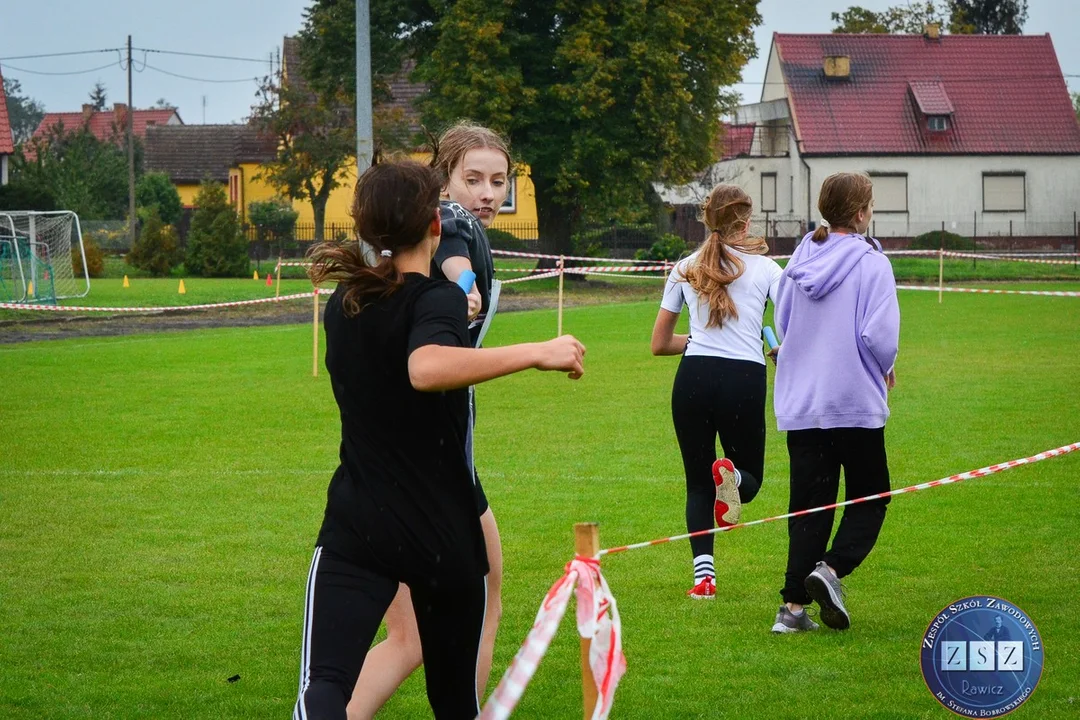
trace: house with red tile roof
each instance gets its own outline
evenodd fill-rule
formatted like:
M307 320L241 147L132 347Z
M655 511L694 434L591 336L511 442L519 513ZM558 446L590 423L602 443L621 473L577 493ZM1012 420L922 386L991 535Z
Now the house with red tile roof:
M46 114L24 147L24 152L30 160L34 155L35 143L47 139L50 132L59 127L69 131L84 127L100 140L107 141L116 137L123 137L126 129L128 106L123 103L115 103L111 110L95 111L93 105L84 104L80 112L52 112ZM133 132L136 138L145 139L147 128L157 125L182 125L183 123L176 108L153 108L144 110L134 109L132 117Z
M879 238L910 237L942 227L965 236L1075 236L1077 229L1075 213L1080 211L1080 128L1050 36L943 35L930 26L924 35L774 34L760 101L737 108L722 158L697 183L665 191L669 202L705 195L716 182L734 182L750 193L760 218L770 217L769 234L792 237L818 223L817 196L824 178L838 171L868 172L875 185L875 222L872 232Z
M14 143L7 106L6 96L3 89L2 75L0 77L0 185L8 185L10 157L14 154Z

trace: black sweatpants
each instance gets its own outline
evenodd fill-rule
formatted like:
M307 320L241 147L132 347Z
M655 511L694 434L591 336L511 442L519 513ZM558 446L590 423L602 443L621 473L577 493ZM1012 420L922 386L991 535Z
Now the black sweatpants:
M787 438L790 460L790 490L789 513L835 503L838 495L841 466L845 473L845 501L889 491L890 483L884 439L884 429L837 428L788 431ZM863 562L873 548L883 524L890 497L846 506L830 550L826 552L833 525L835 510L830 510L789 518L789 548L785 584L781 592L784 601L804 605L813 602L804 587L804 581L818 561L824 560L841 577L848 575Z
M741 473L739 492L742 503L751 502L759 491L764 467L765 432L766 369L763 363L707 356L683 356L672 389L672 416L683 462L687 488L686 519L688 533L714 528L714 505L716 490L711 468L717 458L716 441L718 436L725 455ZM690 539L693 556L713 554L714 536L708 535Z
M293 711L293 720L346 720L346 708L369 648L386 611L397 592L398 581L373 573L322 547L316 548L308 578L304 620L299 697ZM409 584L421 641L429 702L437 719L475 718L479 712L476 690L476 670L486 604L486 578L479 578L434 590L429 583Z

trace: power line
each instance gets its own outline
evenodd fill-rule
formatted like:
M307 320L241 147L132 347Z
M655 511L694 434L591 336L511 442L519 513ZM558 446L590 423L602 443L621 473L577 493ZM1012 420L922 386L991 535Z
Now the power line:
M111 52L120 52L123 48L105 48L95 50L79 51L56 53L29 55L15 56L0 58L0 62L10 60L33 59L92 54Z
M54 72L39 71L26 69L13 66L9 64L4 68L20 72L38 75L53 76L70 76L86 74L96 72L105 69L118 66L120 61L115 61L99 67L76 71Z
M225 60L260 63L264 64L268 62L268 58L252 58L198 53L174 51L144 48L132 48L146 53L153 53L203 58Z
M188 76L172 72L144 63L144 67L169 76L192 81L210 83L239 83L258 82L258 78L254 77L235 79L211 79Z

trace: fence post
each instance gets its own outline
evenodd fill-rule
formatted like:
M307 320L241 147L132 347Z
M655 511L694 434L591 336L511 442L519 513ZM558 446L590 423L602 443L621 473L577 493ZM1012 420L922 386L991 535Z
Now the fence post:
M1074 269L1077 269L1077 263L1080 258L1080 226L1077 222L1077 213L1074 209L1073 216L1074 242Z
M589 654L591 647L591 638L580 638L581 652L582 683L583 697L583 720L589 720L593 715L598 698L598 694L594 677L589 660ZM599 529L597 523L576 523L574 527L575 541L575 554L580 557L595 558L600 549L599 542Z
M973 211L973 254L977 254L977 211ZM972 259L973 263L973 269L977 268L977 260L974 256Z
M565 256L560 256L558 263L559 276L558 299L557 324L557 337L562 336L563 316L564 284L564 278Z
M313 377L317 377L318 369L319 322L319 293L318 286L313 284L313 296L314 300L313 305L314 309L313 314Z

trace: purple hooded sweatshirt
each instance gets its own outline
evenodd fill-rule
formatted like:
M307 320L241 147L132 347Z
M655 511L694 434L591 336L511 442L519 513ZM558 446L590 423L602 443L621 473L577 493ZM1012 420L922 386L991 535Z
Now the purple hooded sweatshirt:
M838 428L883 428L889 415L885 377L893 370L898 351L900 317L895 281L888 258L861 236L831 233L823 243L812 242L808 233L797 247L780 280L774 319L783 338L777 362L774 392L774 407L779 431Z

